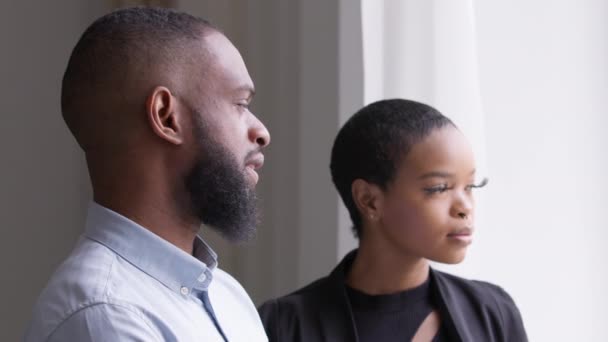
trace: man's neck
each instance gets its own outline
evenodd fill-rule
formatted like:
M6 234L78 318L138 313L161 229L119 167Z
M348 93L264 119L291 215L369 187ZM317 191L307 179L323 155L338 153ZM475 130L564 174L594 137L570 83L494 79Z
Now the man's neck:
M200 222L180 209L175 192L175 185L167 180L175 179L175 168L168 168L164 159L160 158L152 159L150 151L144 148L133 148L117 151L112 151L111 156L100 152L95 153L87 153L87 161L94 192L94 201L124 216L188 253L192 254L194 240L200 227ZM140 159L148 156L145 162ZM185 193L183 197L188 198Z
M104 196L101 192L96 192L94 198L95 202L124 216L155 234L189 254L193 254L193 244L200 226L193 220L184 220L178 211L171 205L163 205L161 201L155 202L150 200L150 198L137 198L132 194L129 196Z

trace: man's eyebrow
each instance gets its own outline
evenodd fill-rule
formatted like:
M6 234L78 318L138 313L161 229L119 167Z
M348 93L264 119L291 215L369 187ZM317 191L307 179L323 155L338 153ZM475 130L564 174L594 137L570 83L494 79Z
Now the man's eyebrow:
M249 98L250 98L254 97L255 93L255 89L253 86L249 85L243 85L238 87L233 91L236 92L248 92L249 94Z

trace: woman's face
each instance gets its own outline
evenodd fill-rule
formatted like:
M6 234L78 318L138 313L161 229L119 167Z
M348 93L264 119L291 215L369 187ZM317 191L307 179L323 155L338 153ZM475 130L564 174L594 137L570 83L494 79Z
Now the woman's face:
M474 201L472 191L477 186L475 182L475 164L472 149L462 133L451 125L436 130L420 142L414 145L398 167L394 180L388 184L387 190L382 192L382 208L376 228L378 233L384 236L381 240L396 247L399 252L415 257L420 257L443 263L457 263L462 261L465 255L467 246L471 243L474 229Z

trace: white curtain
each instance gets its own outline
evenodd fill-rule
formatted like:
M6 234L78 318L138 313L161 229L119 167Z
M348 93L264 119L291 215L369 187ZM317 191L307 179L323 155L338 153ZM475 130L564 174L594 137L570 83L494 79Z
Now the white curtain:
M486 145L484 123L479 83L474 13L472 0L362 0L363 51L364 59L364 99L366 104L385 98L403 98L424 102L436 108L455 122L472 144L476 158L478 178L488 176L485 149ZM450 266L448 270L465 276L480 277L483 262L476 246L483 244L485 222L483 194L478 192L476 222L478 230L475 244L470 248L466 263L456 266ZM434 267L447 269L443 264Z
M608 139L605 132L608 125L606 92L608 85L608 2L600 0L565 1L405 0L362 0L363 49L364 53L365 103L385 98L399 97L422 101L434 106L454 121L472 141L481 171L485 176L491 170L489 187L478 193L478 213L476 238L464 263L456 267L449 267L449 271L466 277L491 281L503 286L514 298L520 309L531 341L608 341L608 335L603 327L608 320L608 274L606 244L608 240L608 217L604 214L608 200Z
M473 145L481 174L486 173L484 127L484 121L480 95L474 17L472 0L384 0L362 0L362 15L364 50L364 95L366 104L380 99L397 97L420 101L435 107L455 122L467 136Z

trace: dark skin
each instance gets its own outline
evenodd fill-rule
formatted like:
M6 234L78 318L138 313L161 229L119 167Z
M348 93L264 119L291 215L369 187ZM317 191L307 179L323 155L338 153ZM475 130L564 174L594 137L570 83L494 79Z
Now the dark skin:
M195 123L193 115L202 115L216 141L222 143L238 162L253 188L259 179L255 170L263 165L262 148L268 145L270 137L266 127L247 109L254 92L253 84L240 54L225 36L214 31L201 36L199 44L188 48L194 62L172 68L149 66L148 76L127 82L129 98L109 95L103 103L91 104L91 108L103 108L112 114L111 120L95 123L95 134L77 134L90 140L84 142L87 162L92 182L95 201L123 215L188 253L192 254L193 242L202 222L188 210L189 196L184 185L183 178L193 164L200 146L193 129Z
M433 132L419 143L415 144L399 165L395 178L385 190L374 184L359 179L352 183L352 194L363 221L363 232L358 251L347 279L348 285L371 295L390 294L414 288L424 283L429 275L429 260L451 264L461 262L471 241L474 221L474 202L471 190L475 187L475 163L471 147L461 132L452 126L447 126ZM429 316L432 330L436 331L439 326L436 311Z

